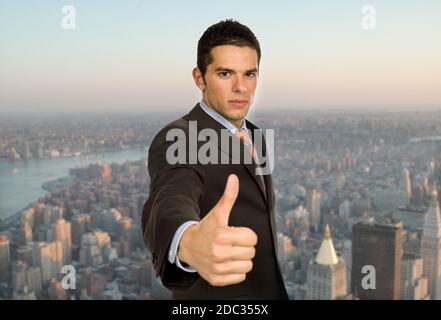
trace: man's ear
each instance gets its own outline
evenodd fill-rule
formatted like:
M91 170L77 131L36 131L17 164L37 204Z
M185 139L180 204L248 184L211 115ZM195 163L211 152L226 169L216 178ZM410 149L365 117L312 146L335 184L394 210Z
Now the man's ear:
M199 68L197 67L195 67L192 72L192 73L196 86L203 91L205 90L205 82L201 72Z

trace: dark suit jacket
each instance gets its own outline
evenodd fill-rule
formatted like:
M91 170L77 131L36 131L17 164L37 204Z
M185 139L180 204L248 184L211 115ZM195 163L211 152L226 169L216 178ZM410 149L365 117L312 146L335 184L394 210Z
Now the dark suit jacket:
M164 286L173 291L173 299L288 299L280 269L277 252L277 237L275 221L275 206L271 175L263 175L266 188L261 185L255 174L255 164L244 164L242 153L240 164L188 164L190 163L170 165L166 160L166 150L174 141L166 141L166 133L175 127L185 131L188 139L189 121L197 121L197 131L207 128L214 129L220 135L221 130L225 128L212 118L197 104L187 115L169 124L156 135L150 146L148 158L148 169L151 180L149 197L144 206L142 218L144 241L151 252L153 265ZM168 253L173 236L180 225L189 220L201 220L219 200L224 191L228 175L233 173L238 176L240 189L238 196L230 215L229 226L250 227L258 236L252 272L247 273L246 280L238 284L221 287L212 286L197 273L187 273L168 261ZM231 156L231 151L219 144L219 160L223 151ZM258 128L247 120L247 127L253 131ZM267 151L264 146L263 155ZM206 143L201 141L198 146ZM232 139L237 139L235 136L231 135Z

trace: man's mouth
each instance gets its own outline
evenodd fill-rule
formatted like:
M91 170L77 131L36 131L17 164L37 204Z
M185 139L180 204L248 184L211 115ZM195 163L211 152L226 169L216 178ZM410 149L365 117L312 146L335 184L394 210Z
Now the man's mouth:
M233 99L228 101L230 105L237 107L243 107L247 105L248 104L248 100L240 99Z

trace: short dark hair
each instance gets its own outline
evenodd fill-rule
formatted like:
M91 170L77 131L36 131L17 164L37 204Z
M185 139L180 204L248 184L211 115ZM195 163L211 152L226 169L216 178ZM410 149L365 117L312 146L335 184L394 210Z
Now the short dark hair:
M204 77L207 69L207 66L213 62L213 58L210 50L217 46L224 45L233 45L241 47L249 47L254 49L257 51L258 59L258 64L260 63L261 53L260 45L254 33L246 26L232 19L227 19L227 20L219 22L209 27L203 34L199 40L197 51L197 66Z

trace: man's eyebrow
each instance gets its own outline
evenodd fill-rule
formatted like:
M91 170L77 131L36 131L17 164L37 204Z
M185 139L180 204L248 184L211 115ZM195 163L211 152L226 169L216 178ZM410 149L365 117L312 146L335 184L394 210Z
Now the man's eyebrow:
M215 69L215 72L225 72L236 73L236 71L228 68L223 67L219 67ZM256 68L251 69L244 72L246 73L255 72L258 72L258 69Z

